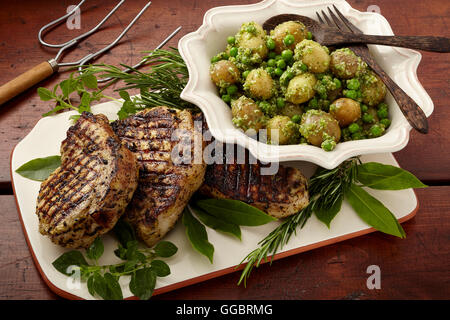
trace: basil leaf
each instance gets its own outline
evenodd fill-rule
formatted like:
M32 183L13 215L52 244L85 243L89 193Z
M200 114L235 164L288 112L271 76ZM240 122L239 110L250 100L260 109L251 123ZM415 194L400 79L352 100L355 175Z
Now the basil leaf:
M209 259L212 264L213 261L214 247L208 240L207 232L204 226L196 219L192 215L186 207L183 212L182 221L183 225L185 225L186 229L186 233L191 244L194 249L200 253L204 255Z
M151 263L151 268L155 273L158 277L164 277L170 275L170 269L168 265L164 261L160 260L153 260Z
M322 206L314 210L314 212L317 218L330 228L330 224L331 222L340 210L342 205L343 199L343 194L342 194L338 196L338 197L335 201L332 206L328 208L322 207Z
M157 243L154 249L157 256L162 257L170 257L174 255L178 250L178 248L172 243L168 241L161 241Z
M88 292L93 296L95 296L94 279L94 275L92 275L88 278L87 283Z
M81 77L82 82L85 87L89 89L96 89L98 86L97 78L92 74L83 74Z
M37 90L37 92L39 96L42 101L49 101L55 97L55 96L51 91L44 87L39 87Z
M203 224L215 230L221 231L232 235L241 240L241 231L239 226L235 224L225 221L207 213L200 208L193 206L188 206L195 214Z
M209 214L233 224L245 226L257 226L262 225L277 219L268 215L262 211L241 201L226 199L207 199L197 201L196 205L204 210Z
M369 225L382 232L402 238L405 238L406 234L396 218L381 202L372 196L359 186L353 184L347 189L346 198L359 217Z
M104 299L107 300L109 299L109 293L108 286L105 279L104 278L100 273L97 272L93 274L92 286L91 290L97 294Z
M99 236L94 241L86 251L86 256L90 259L94 260L98 260L102 255L104 251L104 246L102 241Z
M114 276L109 273L105 273L104 276L105 281L107 286L107 295L109 300L123 300L123 296L122 291L120 285L118 281Z
M129 286L130 291L141 300L148 300L152 295L155 287L156 281L156 274L149 268L144 268L138 270L132 274Z
M411 173L401 168L394 166L373 162L368 162L358 166L357 180L364 185L373 189L388 190L399 190L411 188L421 188L428 187L424 184Z
M47 179L51 173L53 173L61 164L61 156L48 156L50 157L38 158L29 161L18 168L15 172L26 178L37 181L43 181Z
M77 90L77 81L71 78L64 80L60 83L60 87L62 91L64 100L65 99L68 98L70 94L76 90Z
M80 252L76 250L72 250L64 253L53 262L52 265L60 272L64 274L69 276L72 275L67 272L67 271L70 266L79 266L77 267L87 266L88 264L81 252Z
M133 227L127 222L123 219L120 219L116 224L113 229L113 231L120 243L124 248L127 248L127 244L130 242L135 241L136 239L135 233Z

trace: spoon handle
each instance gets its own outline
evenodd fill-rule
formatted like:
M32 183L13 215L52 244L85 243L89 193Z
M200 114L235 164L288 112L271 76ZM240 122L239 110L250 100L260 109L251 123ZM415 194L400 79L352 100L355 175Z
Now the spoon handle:
M373 58L367 50L367 54L360 52L356 53L359 55L364 55L364 60L381 79L383 81L397 103L400 109L412 127L418 131L424 134L428 133L428 123L427 118L423 111L412 98L403 91L391 78L379 65ZM354 50L359 52L358 48L352 48Z
M450 38L433 36L384 36L360 34L346 33L343 36L342 42L351 43L360 43L384 45L408 48L437 52L450 52Z

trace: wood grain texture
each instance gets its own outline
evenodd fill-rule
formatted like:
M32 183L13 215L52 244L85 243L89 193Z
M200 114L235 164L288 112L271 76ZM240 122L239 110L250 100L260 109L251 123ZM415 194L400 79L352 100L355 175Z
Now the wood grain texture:
M450 251L449 241L450 225L448 218L450 211L449 187L432 187L427 189L417 190L419 201L421 207L415 218L403 224L408 238L402 240L378 232L275 261L272 266L263 265L253 271L246 288L236 285L241 272L237 272L157 296L153 299L394 299L447 299L450 295L450 275L449 271ZM41 279L31 257L18 217L13 196L0 196L0 202L3 209L3 222L0 226L0 299L55 299L59 297L52 293ZM379 265L381 272L381 290L369 290L365 284L369 275L366 272L368 265Z
M396 154L402 167L413 172L420 178L427 181L450 181L450 120L445 111L449 96L449 54L424 52L422 61L418 69L418 77L435 104L435 111L429 119L429 133L423 136L412 131L409 146ZM3 84L42 61L54 57L55 51L40 46L37 40L37 34L40 27L64 12L71 2L67 1L48 0L44 1L5 2L0 13L0 23L6 27L0 28L0 84ZM142 56L141 52L153 48L179 25L184 28L168 45L175 46L182 35L197 29L202 22L204 13L209 9L220 5L244 3L254 3L259 1L185 1L177 0L168 2L154 1L148 10L115 48L101 57L99 61L114 64L121 62L132 65ZM12 149L34 126L42 114L50 109L48 102L41 101L36 93L37 86L35 86L0 107L0 188L10 192L9 158ZM418 1L409 1L407 6L398 1L380 0L375 3L389 22L396 34L449 36L450 16L450 3L444 0ZM84 41L74 50L64 56L64 61L71 61L80 58L89 52L105 45L115 37L147 1L137 0L125 3L112 17L102 30ZM95 25L117 2L93 0L83 5L81 16L81 30L68 30L63 24L46 36L46 40L53 43L65 41ZM40 83L40 85L51 88L70 74L63 71ZM365 12L374 1L364 0L349 0L352 7ZM10 36L10 30L14 30L14 37ZM42 10L44 6L53 10ZM113 87L106 92L112 94Z

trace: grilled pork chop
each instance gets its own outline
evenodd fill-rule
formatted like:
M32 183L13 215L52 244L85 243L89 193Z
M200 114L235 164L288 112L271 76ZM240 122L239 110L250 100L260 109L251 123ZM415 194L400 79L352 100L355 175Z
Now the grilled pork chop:
M273 169L269 170L270 164L262 164L254 158L250 159L249 152L235 145L233 146L219 143L219 147L208 146L210 150L220 150L222 159L217 159L214 151L211 156L216 159L215 163L207 166L204 182L198 192L209 197L239 200L247 203L263 211L276 218L282 218L296 213L308 205L309 201L309 195L307 189L307 181L299 169L280 165L275 174L266 174ZM205 120L203 122L203 130L208 130ZM231 155L227 154L227 150L233 150ZM212 144L217 143L213 138Z
M138 236L149 246L153 245L172 229L193 193L199 188L203 181L205 170L205 165L202 158L202 144L201 133L195 129L191 112L172 109L162 106L141 111L126 119L117 121L112 124L113 129L125 145L135 154L138 161L140 170L138 187L128 208L125 217L134 227ZM181 161L180 154L188 156L187 161ZM194 149L195 144L200 147Z
M138 174L138 169L135 157L130 151L123 146L110 127L108 119L102 114L96 115L84 112L76 123L69 128L66 139L61 144L61 166L54 171L41 185L37 202L36 212L39 219L39 230L41 234L49 236L53 242L62 246L74 248L88 247L98 236L108 231L112 228L123 213L137 186Z

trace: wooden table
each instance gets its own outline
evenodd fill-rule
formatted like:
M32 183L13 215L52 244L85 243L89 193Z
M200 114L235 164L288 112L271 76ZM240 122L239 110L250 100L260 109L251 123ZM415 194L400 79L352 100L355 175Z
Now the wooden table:
M254 271L247 287L236 286L240 273L234 273L158 296L154 299L448 299L450 295L450 249L449 244L450 224L449 219L450 207L450 118L447 113L449 94L449 55L423 52L423 58L418 70L418 77L434 102L435 110L429 119L430 131L427 136L412 132L408 147L394 154L402 167L412 172L431 187L417 191L420 209L415 218L403 224L408 237L403 241L378 232L276 261L272 266L264 265ZM36 86L0 107L0 202L2 210L0 229L0 299L59 299L48 288L41 278L34 264L25 241L11 189L9 160L12 149L33 127L43 113L49 110L48 103L40 101L36 93ZM63 13L72 1L47 1L22 1L5 2L0 13L0 83L4 83L33 66L54 56L55 52L39 46L37 34L40 27ZM183 26L182 31L168 44L174 47L181 36L198 28L207 9L221 5L258 1L177 1L154 1L142 18L114 50L104 55L101 60L113 64L123 62L130 65L137 62L142 51L152 49L178 26ZM450 3L445 0L419 1L403 1L376 0L376 4L397 34L450 36ZM77 49L64 57L64 61L78 60L94 47L104 46L116 36L146 2L142 0L127 2L112 18L107 27L81 44ZM81 30L68 30L63 24L45 38L52 42L63 42L96 24L106 11L114 7L115 1L86 1L81 16ZM369 265L380 265L382 279L380 290L369 290L366 285L367 275L366 270ZM66 71L42 82L39 86L51 87L69 75ZM349 4L362 12L375 2L368 0L351 0Z

